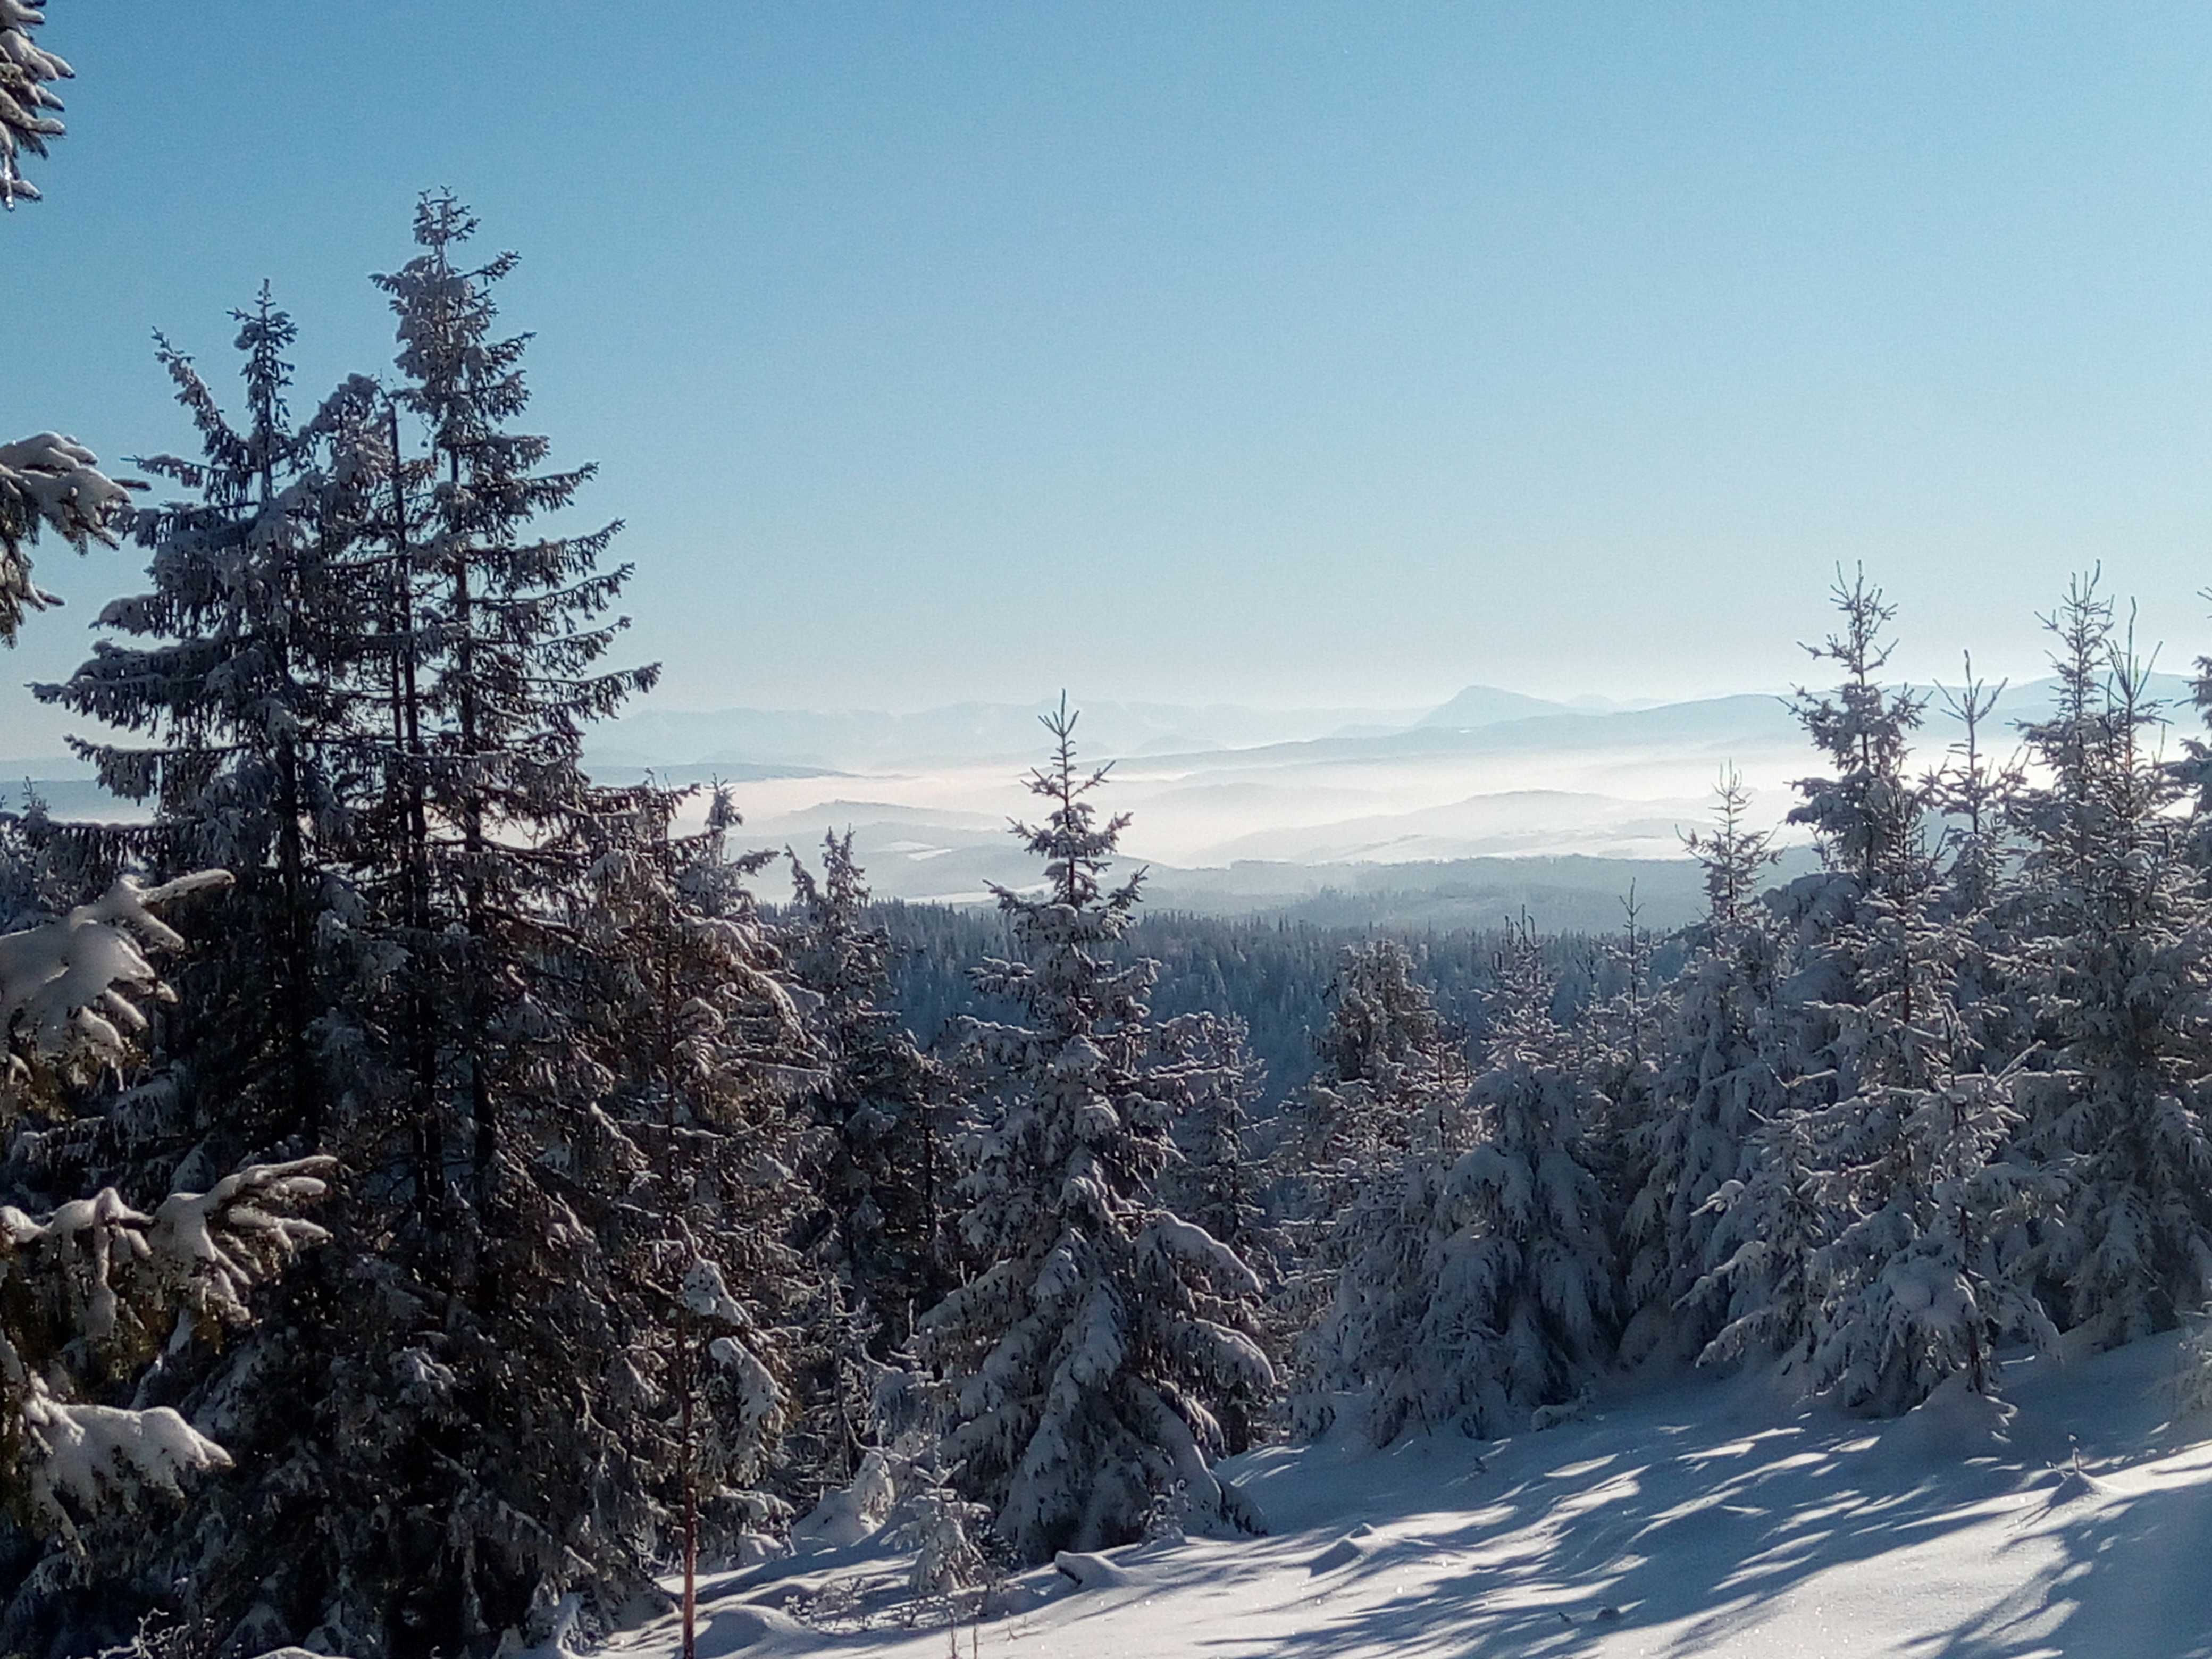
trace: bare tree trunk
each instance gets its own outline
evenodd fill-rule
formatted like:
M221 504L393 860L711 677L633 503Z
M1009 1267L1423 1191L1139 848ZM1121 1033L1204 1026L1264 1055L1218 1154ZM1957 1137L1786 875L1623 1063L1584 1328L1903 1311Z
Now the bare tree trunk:
M393 501L394 595L399 648L395 664L395 738L404 756L403 786L406 807L405 896L410 957L410 1078L418 1206L426 1224L434 1224L443 1200L445 1159L443 1128L436 1101L435 1003L428 961L430 942L425 763L421 727L418 653L413 612L413 582L398 407L387 403Z
M695 1358L687 1315L679 1314L678 1335L681 1382L681 1413L680 1433L682 1468L684 1577L681 1659L696 1659L696 1636L697 1546L698 1540L696 1461L694 1435Z

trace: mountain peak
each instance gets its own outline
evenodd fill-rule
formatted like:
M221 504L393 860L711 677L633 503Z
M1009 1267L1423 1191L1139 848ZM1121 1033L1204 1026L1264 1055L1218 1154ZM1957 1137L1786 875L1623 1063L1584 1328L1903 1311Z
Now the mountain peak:
M1422 726L1453 728L1471 727L1537 716L1575 712L1569 705L1490 686L1471 685L1421 719Z

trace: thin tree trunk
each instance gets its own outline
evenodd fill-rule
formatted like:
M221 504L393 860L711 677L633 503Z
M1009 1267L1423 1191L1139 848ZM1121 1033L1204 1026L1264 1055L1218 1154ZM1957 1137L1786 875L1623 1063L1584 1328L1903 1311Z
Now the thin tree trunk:
M694 1415L696 1358L686 1313L679 1312L678 1331L682 1395L680 1434L682 1466L684 1580L681 1659L696 1659L696 1631L697 1542L697 1490Z
M488 1204L490 1176L498 1148L499 1126L485 1069L485 1030L489 1024L486 967L483 868L485 843L479 707L475 669L473 599L469 552L464 544L452 556L458 660L457 710L464 781L461 804L465 948L465 1040L474 1132L472 1162L476 1195L480 1207ZM448 452L449 483L457 490L460 481L459 455ZM459 526L449 522L448 528L458 541Z
M278 751L280 830L280 866L284 908L285 1013L290 1104L294 1121L299 1123L310 1150L319 1146L323 1130L319 1092L314 1087L307 1042L310 968L297 753L291 736L281 738Z
M399 647L396 661L395 736L404 754L402 786L405 805L404 895L409 938L410 1086L418 1204L426 1224L434 1224L442 1204L445 1177L445 1144L436 1095L435 997L431 979L426 774L420 714L418 647L412 607L413 569L408 529L397 404L387 404L392 455L395 557L395 593Z

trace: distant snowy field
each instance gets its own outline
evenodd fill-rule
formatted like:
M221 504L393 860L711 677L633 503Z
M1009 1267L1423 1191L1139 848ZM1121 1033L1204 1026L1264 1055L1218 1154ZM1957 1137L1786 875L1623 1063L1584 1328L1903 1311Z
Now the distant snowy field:
M2063 1365L2026 1358L2008 1366L2006 1406L1945 1393L1902 1419L1877 1425L1779 1401L1759 1380L1690 1379L1596 1408L1582 1421L1487 1445L1441 1434L1363 1455L1333 1444L1263 1449L1225 1466L1258 1496L1274 1528L1266 1539L1158 1541L1069 1563L1024 1574L1004 1590L1015 1610L958 1631L958 1651L1038 1659L1489 1659L1540 1655L1954 1659L2196 1659L2212 1654L2212 1420L2173 1419L2170 1393L2179 1345L2164 1337ZM948 1630L900 1623L904 1562L867 1540L709 1579L701 1619L700 1659L743 1653L945 1659ZM678 1650L673 1620L618 1636L600 1650L611 1659L665 1659Z

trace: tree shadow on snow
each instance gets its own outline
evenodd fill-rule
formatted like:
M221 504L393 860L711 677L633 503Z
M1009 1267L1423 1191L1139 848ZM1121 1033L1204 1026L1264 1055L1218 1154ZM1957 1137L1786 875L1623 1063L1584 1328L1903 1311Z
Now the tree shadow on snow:
M1998 1659L2076 1653L2107 1659L2212 1659L2212 1574L2195 1565L2212 1527L2212 1480L2182 1481L2119 1498L2069 1480L2033 1443L1958 1448L1941 1424L1872 1425L1808 1409L1789 1422L1757 1428L1681 1420L1656 1424L1642 1445L1623 1453L1620 1428L1593 1420L1504 1445L1466 1496L1470 1510L1399 1515L1359 1550L1337 1549L1297 1601L1315 1603L1300 1629L1262 1644L1270 1658L1322 1659L1365 1651L1466 1659L1578 1653L1607 1636L1648 1632L1638 1652L1698 1654L1767 1623L1781 1601L1824 1573L1940 1540L1962 1526L1988 1526L2012 1548L2057 1554L2015 1591L1956 1626L1895 1649L1920 1659ZM1877 1650L1875 1632L1822 1628L1810 1601L1792 1614L1791 1637L1841 1655ZM1942 1556L1916 1563L1900 1553L1895 1571L1945 1570ZM1254 1644L1227 1638L1214 1645L1251 1652Z

